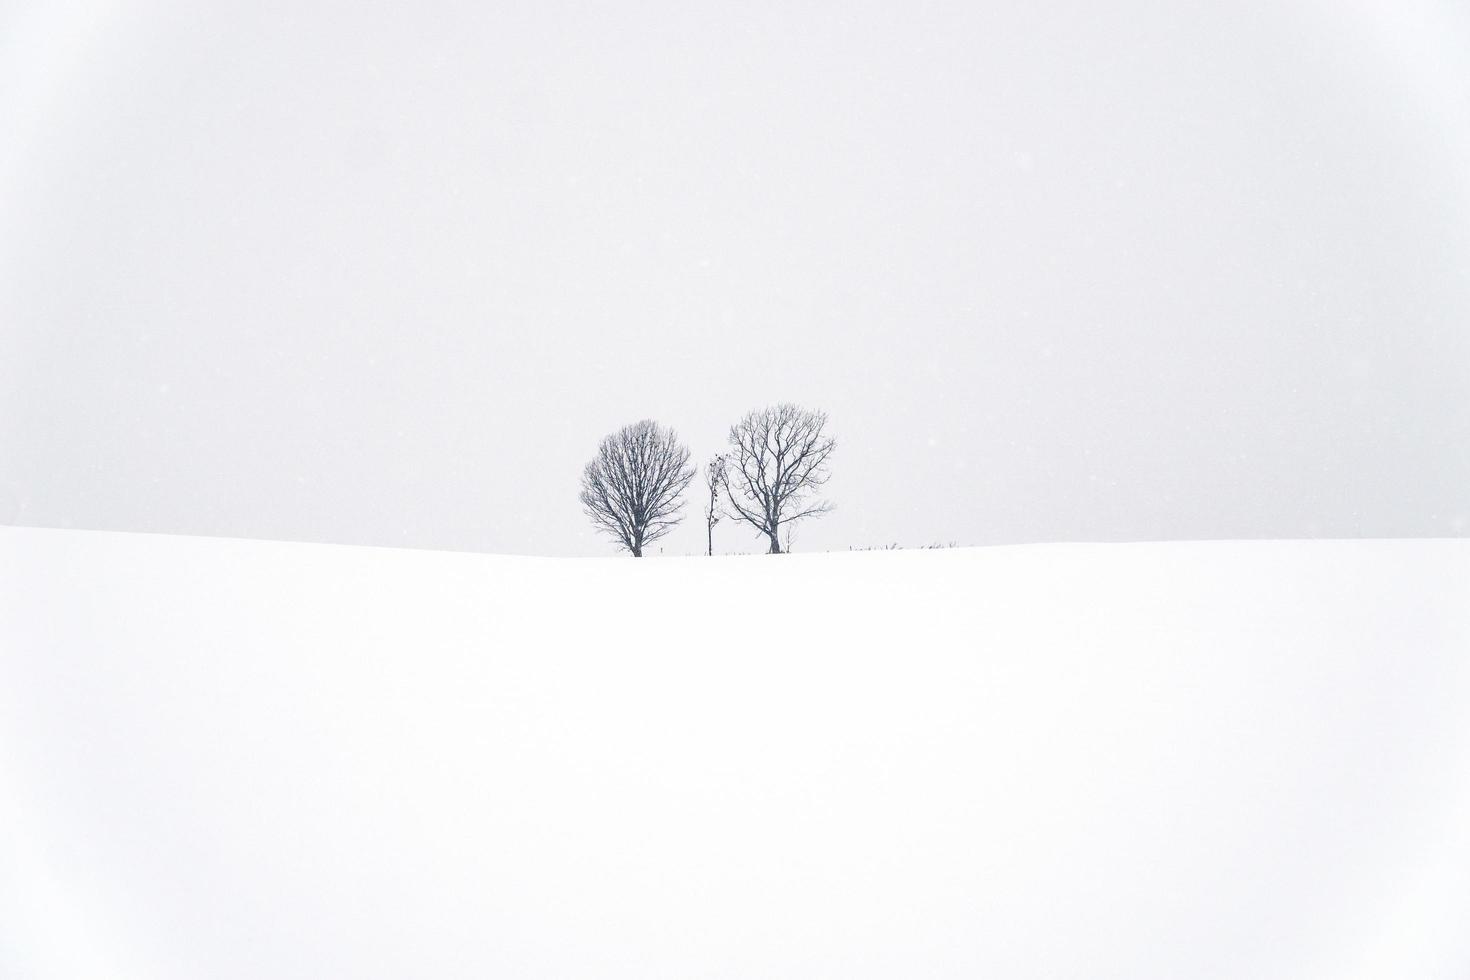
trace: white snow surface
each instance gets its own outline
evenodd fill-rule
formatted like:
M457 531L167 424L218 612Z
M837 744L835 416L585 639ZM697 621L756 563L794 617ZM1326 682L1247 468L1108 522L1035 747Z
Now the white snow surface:
M116 533L0 528L0 976L7 978L873 978L1465 978L1470 966L1470 540L1397 540L1068 545L706 559L542 559Z

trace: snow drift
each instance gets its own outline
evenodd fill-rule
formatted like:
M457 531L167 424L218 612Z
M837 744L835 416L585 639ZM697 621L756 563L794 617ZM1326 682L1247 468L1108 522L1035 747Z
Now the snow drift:
M1465 977L1470 961L1470 541L1248 542L1026 547L714 559L554 560L3 527L0 545L0 976L34 978L480 978Z

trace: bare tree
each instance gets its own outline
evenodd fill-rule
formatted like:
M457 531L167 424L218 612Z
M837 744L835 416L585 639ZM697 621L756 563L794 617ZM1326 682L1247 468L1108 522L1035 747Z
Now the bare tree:
M780 530L791 523L830 512L831 504L814 498L831 474L827 465L836 442L825 434L826 414L785 403L751 412L729 430L731 448L726 489L732 517L745 522L768 537L770 554L782 553Z
M704 471L704 481L708 496L704 511L707 530L707 556L712 556L712 531L723 515L719 505L719 496L725 486L727 455L717 454L707 462Z
M696 473L689 463L690 451L679 442L675 433L648 419L626 426L603 439L596 455L584 468L580 498L585 513L600 532L610 535L635 557L642 557L644 547L665 535L680 521L681 496Z

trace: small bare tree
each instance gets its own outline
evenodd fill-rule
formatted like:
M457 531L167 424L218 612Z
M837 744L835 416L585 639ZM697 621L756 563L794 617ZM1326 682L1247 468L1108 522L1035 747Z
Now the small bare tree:
M731 448L725 492L734 518L746 522L769 539L769 553L782 554L780 532L783 525L788 526L797 521L829 512L832 504L814 498L830 476L828 462L836 442L825 434L827 415L786 403L749 413L729 431Z
M725 486L726 480L726 464L727 458L725 454L717 454L707 462L704 471L704 481L708 496L704 511L704 515L707 527L707 556L712 556L712 531L723 515L719 505L719 497Z
M681 496L696 473L689 463L690 451L679 442L675 433L648 419L626 426L602 440L596 456L584 468L580 498L585 513L600 532L610 535L635 557L642 557L644 547L668 533L680 521Z

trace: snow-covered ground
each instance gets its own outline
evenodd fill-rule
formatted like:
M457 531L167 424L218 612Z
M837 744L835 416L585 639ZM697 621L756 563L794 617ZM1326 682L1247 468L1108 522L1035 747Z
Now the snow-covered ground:
M1249 542L1052 546L716 559L554 560L109 533L0 528L0 975L9 978L842 978L1465 978L1470 962L1470 541Z

